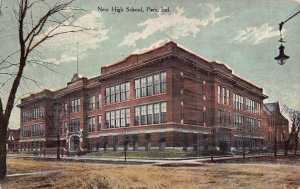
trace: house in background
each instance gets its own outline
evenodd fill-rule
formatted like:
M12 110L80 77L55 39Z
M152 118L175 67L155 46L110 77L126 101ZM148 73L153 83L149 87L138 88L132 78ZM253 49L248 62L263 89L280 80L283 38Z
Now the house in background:
M7 151L10 152L14 152L18 151L19 142L20 138L20 129L12 129L8 128L7 135Z
M205 151L214 147L218 150L226 152L239 148L246 143L247 147L252 149L263 148L264 136L262 125L263 113L263 100L268 97L263 94L263 89L236 75L225 64L214 61L209 61L179 46L173 42L169 42L164 45L141 54L134 54L119 62L102 67L100 75L92 78L79 77L76 73L66 87L55 91L45 90L22 99L19 106L21 113L21 127L20 150L37 150L42 147L52 148L57 145L57 139L70 152L74 152L80 149L85 151L104 150L117 150L125 147L131 150L156 150L173 149Z
M263 109L263 124L265 139L265 146L269 148L273 148L275 144L276 142L277 144L277 148L283 148L284 144L283 144L286 139L288 138L289 132L289 121L283 116L281 111L280 108L279 102L278 101L274 103L265 103Z

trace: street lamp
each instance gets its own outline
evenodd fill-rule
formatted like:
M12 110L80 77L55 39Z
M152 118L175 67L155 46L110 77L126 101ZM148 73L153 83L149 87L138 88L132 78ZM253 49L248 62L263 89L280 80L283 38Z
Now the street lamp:
M277 63L280 65L284 65L287 59L289 59L289 56L285 55L284 50L285 47L282 44L284 42L282 36L281 29L282 31L283 24L284 24L299 13L300 13L300 11L297 11L297 12L284 21L283 21L279 24L280 38L279 43L280 41L281 45L279 47L279 55L273 59L277 60Z
M285 55L284 50L285 47L281 44L279 48L279 55L273 59L277 60L277 63L280 65L284 65L286 61L289 57L290 56Z

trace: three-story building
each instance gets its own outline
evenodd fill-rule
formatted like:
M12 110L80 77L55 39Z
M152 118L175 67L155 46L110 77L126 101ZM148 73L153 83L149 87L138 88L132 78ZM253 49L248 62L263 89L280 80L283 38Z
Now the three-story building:
M83 150L105 150L110 149L117 150L124 147L134 150L142 149L146 150L157 149L198 149L202 151L207 150L213 146L222 151L229 151L246 143L248 148L257 148L262 147L264 138L262 126L262 108L263 100L268 97L263 94L263 89L233 74L231 69L224 64L213 61L209 61L179 46L172 41L160 47L141 54L134 54L119 62L102 67L100 76L89 79L75 75L65 88L54 91L46 90L23 99L19 106L21 110L21 149L28 149L39 148L39 146L54 147L58 139L62 141L62 145L70 151L76 151L79 147Z

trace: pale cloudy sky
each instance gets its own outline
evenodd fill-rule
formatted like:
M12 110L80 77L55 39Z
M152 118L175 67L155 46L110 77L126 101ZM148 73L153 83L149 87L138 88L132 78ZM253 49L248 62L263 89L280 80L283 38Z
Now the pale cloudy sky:
M225 1L217 0L204 1L189 0L185 1L177 0L152 1L146 0L92 0L88 1L78 0L73 4L86 10L79 15L77 19L69 20L68 22L92 29L85 33L73 33L57 37L44 44L33 56L42 60L55 63L52 67L57 73L47 70L40 66L28 64L24 74L38 80L41 88L56 89L66 86L76 71L76 47L79 42L79 74L90 78L99 75L100 67L120 60L132 53L139 53L159 46L171 40L209 60L217 60L225 63L238 75L264 88L264 93L270 97L266 102L278 101L283 104L299 109L300 105L300 52L300 41L298 36L300 32L300 14L284 25L284 37L286 41L286 54L291 57L284 66L279 66L273 58L278 55L279 40L278 23L284 20L296 9L300 9L300 0L229 0ZM10 1L4 0L0 20L0 59L17 50L17 32L16 21L12 13ZM42 90L29 81L23 81L17 97ZM15 107L9 127L19 127L19 109ZM169 8L170 12L150 13L145 11L147 7L156 8ZM145 13L133 13L125 12L126 7L143 7ZM5 100L10 84L0 88L0 96ZM121 13L114 13L110 10L116 6L125 10ZM100 12L96 9L97 7L108 8L109 12ZM34 14L37 18L44 10L37 9ZM5 77L0 74L0 82L5 81ZM50 26L44 31L51 31Z

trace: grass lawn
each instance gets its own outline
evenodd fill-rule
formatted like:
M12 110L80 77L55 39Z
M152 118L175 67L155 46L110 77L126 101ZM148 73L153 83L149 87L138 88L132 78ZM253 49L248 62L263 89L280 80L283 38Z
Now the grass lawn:
M37 175L14 177L10 177L0 183L0 188L56 188L149 188L182 188L186 189L201 188L279 188L293 188L297 189L300 185L300 162L294 162L293 165L289 164L205 164L199 167L161 167L150 165L122 165L100 164L54 161L44 161L16 159L8 159L8 174L27 172L57 170L65 170L62 172L43 175Z
M174 150L156 151L152 150L154 151L127 151L127 157L132 158L177 158L194 157L196 156L193 152L180 150ZM94 156L107 158L111 157L116 158L116 157L120 158L124 158L125 154L126 153L122 150L117 150L119 151L110 151L92 152L84 155L87 156Z

